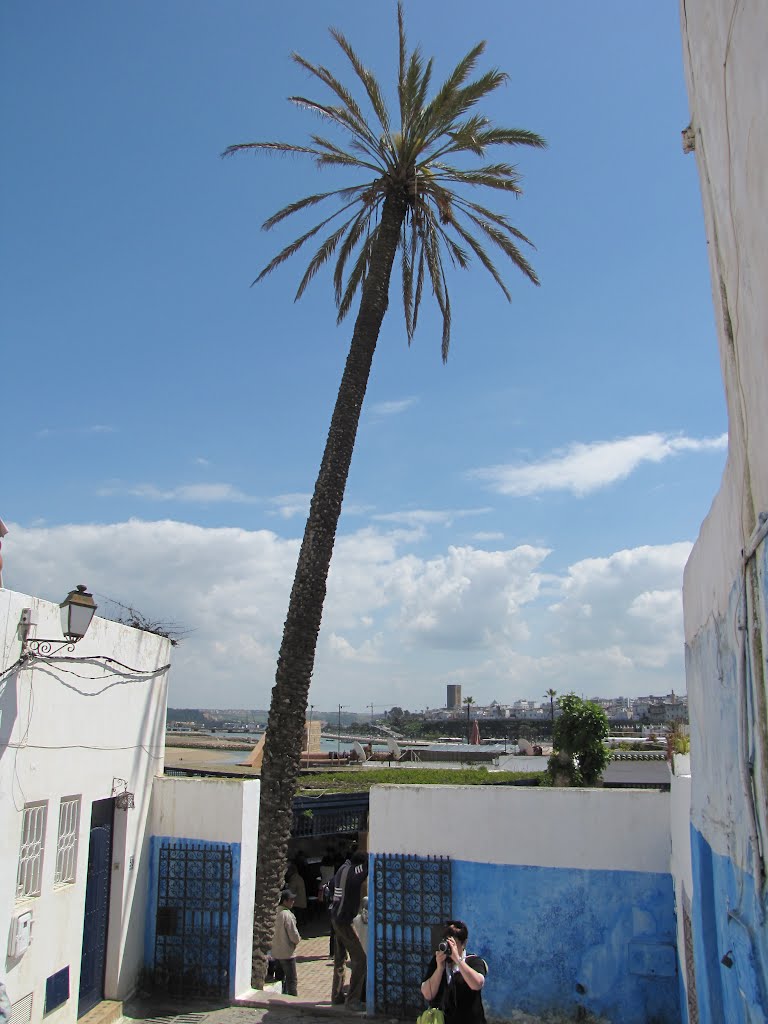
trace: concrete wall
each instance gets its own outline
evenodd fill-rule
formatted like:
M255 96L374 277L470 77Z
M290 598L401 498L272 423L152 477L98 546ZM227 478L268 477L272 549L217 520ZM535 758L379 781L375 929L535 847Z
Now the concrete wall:
M237 899L234 911L237 925L229 996L234 997L250 990L253 923L260 784L259 780L174 778L164 777L155 780L149 829L153 837L174 837L202 842L229 843L237 850ZM147 922L145 961L148 968L153 964L153 929L156 894L150 880L150 909Z
M74 652L50 661L38 659L10 669L0 683L0 902L1 942L6 946L10 919L19 909L31 909L34 921L32 946L18 959L5 958L4 977L12 1003L33 994L32 1022L42 1020L46 978L69 966L70 994L68 1001L45 1018L57 1024L76 1020L77 1011L91 803L112 797L116 788L126 788L136 796L133 810L115 810L105 988L107 998L123 998L133 990L142 961L142 937L147 888L146 828L153 777L163 771L165 717L170 645L166 639L96 617ZM32 608L38 637L61 637L59 606L6 590L0 590L0 670L14 666L21 651L16 629L23 608ZM41 895L18 902L15 897L24 805L40 801L48 801ZM57 888L54 883L60 798L81 795L76 880Z
M483 999L489 1018L508 1019L514 1012L575 1014L580 1008L620 1024L644 1024L651 1019L669 1024L681 1020L677 971L673 883L670 871L670 794L653 791L573 790L482 787L381 787L371 790L369 850L375 854L445 855L452 858L453 914L469 924L471 951L483 956L491 966ZM376 934L376 898L371 900L371 934ZM373 963L369 968L369 991L373 991Z
M721 362L729 419L729 454L723 480L687 566L684 583L687 682L691 720L693 935L699 1016L702 1023L768 1020L768 941L765 924L765 852L768 839L768 720L766 714L766 545L754 533L768 509L768 462L765 451L768 411L768 251L765 212L768 205L768 130L768 76L764 73L768 39L765 0L741 0L726 4L713 0L681 1L683 52L706 227Z

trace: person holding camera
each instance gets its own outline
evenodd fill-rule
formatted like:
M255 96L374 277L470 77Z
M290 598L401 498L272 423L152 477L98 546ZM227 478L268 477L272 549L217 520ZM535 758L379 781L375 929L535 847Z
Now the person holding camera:
M485 1018L481 995L488 969L486 962L480 956L465 953L469 930L463 921L454 920L446 922L443 939L431 959L421 986L421 992L431 1007L440 1009L444 1012L445 1024L484 1024Z

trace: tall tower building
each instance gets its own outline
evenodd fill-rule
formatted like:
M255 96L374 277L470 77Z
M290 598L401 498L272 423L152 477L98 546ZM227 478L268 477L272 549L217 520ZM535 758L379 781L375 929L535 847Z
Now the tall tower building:
M461 709L461 685L457 684L447 684L447 709L452 710Z

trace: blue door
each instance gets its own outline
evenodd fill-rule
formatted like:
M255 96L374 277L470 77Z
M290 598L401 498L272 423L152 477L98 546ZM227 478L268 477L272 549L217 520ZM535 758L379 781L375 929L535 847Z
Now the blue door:
M114 799L95 801L92 805L81 962L78 1013L78 1017L82 1016L103 999L106 958L106 949L112 853L112 838Z

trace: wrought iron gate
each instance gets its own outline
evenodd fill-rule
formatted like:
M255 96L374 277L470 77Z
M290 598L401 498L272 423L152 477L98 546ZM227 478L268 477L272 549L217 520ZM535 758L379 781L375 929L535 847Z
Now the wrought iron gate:
M233 908L233 858L230 844L164 841L159 849L157 905L154 957L154 986L175 997L225 996L229 994L230 955Z
M420 987L424 972L435 947L433 932L452 916L451 860L447 857L423 858L411 855L383 855L374 856L373 871L375 1012L400 1017L417 1016L424 1008Z

